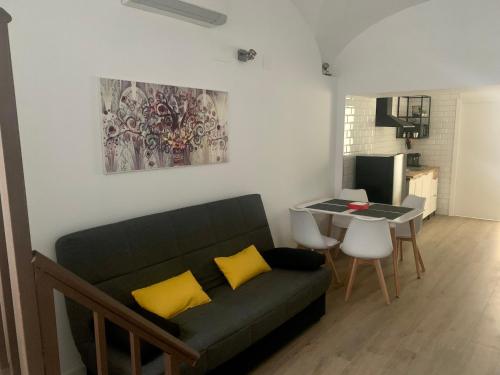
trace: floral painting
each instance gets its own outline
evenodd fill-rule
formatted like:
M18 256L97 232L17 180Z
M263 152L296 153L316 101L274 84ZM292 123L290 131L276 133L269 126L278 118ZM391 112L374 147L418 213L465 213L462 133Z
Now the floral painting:
M103 140L105 173L124 172L228 162L228 92L120 80L100 78L101 102L101 121Z

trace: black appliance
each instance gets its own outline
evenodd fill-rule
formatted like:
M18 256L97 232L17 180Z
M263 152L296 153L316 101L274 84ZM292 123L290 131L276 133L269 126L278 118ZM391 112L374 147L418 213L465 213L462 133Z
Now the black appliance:
M410 167L420 167L420 160L421 154L419 153L408 153L407 156L407 166Z
M356 161L355 184L356 189L365 189L370 202L382 203L396 205L400 205L402 201L407 195L406 170L406 165L405 154L399 154L389 155L362 155L356 156Z

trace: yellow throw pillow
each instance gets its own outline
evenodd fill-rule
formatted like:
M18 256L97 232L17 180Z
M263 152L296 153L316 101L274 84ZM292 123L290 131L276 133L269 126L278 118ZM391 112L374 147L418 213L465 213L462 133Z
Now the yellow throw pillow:
M212 301L204 291L193 275L191 271L187 271L179 275L168 279L164 281L138 290L132 291L132 296L140 306L146 310L166 319L172 318L184 311L194 307L202 305Z
M216 257L214 260L218 267L225 276L233 290L234 290L251 279L262 273L271 271L271 267L267 263L255 247L254 244L232 256L226 257Z

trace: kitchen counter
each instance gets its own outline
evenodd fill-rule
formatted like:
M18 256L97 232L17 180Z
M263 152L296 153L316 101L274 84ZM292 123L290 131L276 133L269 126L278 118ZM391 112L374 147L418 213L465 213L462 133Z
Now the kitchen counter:
M422 166L420 167L409 167L406 171L406 178L408 185L408 194L425 198L425 204L423 218L429 217L429 216L437 211L438 180L439 168L430 166Z
M422 175L424 175L430 172L434 172L434 178L437 178L439 167L426 166L422 166L420 167L407 167L406 171L406 175L407 179L410 179L418 177Z

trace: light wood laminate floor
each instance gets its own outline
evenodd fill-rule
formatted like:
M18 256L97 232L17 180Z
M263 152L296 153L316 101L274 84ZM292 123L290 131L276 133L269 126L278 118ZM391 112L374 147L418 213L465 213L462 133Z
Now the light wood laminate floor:
M308 374L371 375L403 374L414 375L500 374L500 223L470 219L437 216L426 222L418 240L427 270L421 280L417 280L411 244L405 243L404 262L400 263L401 283L401 297L395 301L391 264L389 260L385 262L384 271L392 301L391 305L386 306L379 288L375 271L372 267L362 267L359 271L350 302L344 302L345 289L333 286L329 290L327 300L327 314L317 323L252 372L256 375L304 375ZM347 263L345 258L337 261L340 273L345 275Z

